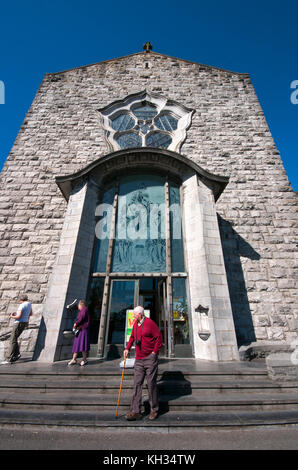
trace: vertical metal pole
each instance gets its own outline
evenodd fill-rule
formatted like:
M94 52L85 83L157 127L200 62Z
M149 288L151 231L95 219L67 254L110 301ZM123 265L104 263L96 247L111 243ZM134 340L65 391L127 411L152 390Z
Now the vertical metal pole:
M135 282L134 300L134 307L138 306L139 304L139 279L136 279Z
M104 356L104 352L107 323L108 307L109 303L108 298L110 283L110 275L111 269L113 248L116 231L116 221L118 200L119 184L116 185L113 206L113 210L109 242L107 258L106 273L101 314L100 326L99 329L98 352L98 356L102 359Z
M166 178L165 187L165 206L166 244L166 263L167 281L166 279L167 287L167 308L168 330L168 357L174 357L174 330L172 308L172 288L171 265L172 265L171 258L171 245L170 218L170 212L169 208L170 204L169 185L168 178Z

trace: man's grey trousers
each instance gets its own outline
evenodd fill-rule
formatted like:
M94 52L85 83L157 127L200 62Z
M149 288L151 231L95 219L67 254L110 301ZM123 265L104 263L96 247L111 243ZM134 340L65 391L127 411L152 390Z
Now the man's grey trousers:
M149 401L150 407L152 412L158 412L159 408L158 397L157 381L158 365L158 355L151 354L144 359L135 360L134 371L134 388L133 395L131 403L131 412L136 413L141 413L142 399L142 388L145 377L147 378Z

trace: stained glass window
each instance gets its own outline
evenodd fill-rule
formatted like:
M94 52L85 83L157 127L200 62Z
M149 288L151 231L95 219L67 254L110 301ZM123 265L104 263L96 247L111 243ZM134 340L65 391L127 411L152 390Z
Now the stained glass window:
M121 114L114 119L112 119L112 126L114 130L118 131L122 131L126 130L131 129L135 126L135 121L130 115L126 114Z
M105 272L106 270L107 256L109 243L111 223L113 203L116 189L112 188L105 192L103 197L102 202L98 207L95 215L99 218L96 225L95 231L98 242L96 248L94 267L94 272Z
M132 110L134 114L138 119L147 120L151 120L157 115L157 111L156 108L151 105L147 104L142 106L141 106Z
M121 135L116 139L118 143L122 149L128 148L141 147L142 145L142 137L137 134L130 132L132 133L126 133Z
M101 111L102 121L106 134L106 140L110 150L116 150L135 147L149 147L167 149L174 151L180 151L180 148L186 137L186 131L190 124L193 111L171 100L167 100L163 97L145 92L142 92L137 94L133 94L119 101L112 103Z
M170 199L170 219L171 241L171 256L172 266L171 268L173 272L184 272L184 257L183 248L182 225L181 213L180 196L179 186L170 181L169 189Z
M166 257L165 236L164 177L153 175L133 175L122 178L120 185L117 217L116 236L114 244L112 270L114 272L165 272L166 268Z
M159 129L169 131L176 130L177 128L178 121L173 116L164 114L158 117L154 120L155 124Z
M116 232L113 249L112 266L112 272L166 272L165 215L165 177L154 174L133 174L121 178L119 187L116 224ZM185 272L180 193L180 186L170 178L169 183L169 204L171 252L171 271L175 273ZM115 188L113 187L105 192L101 203L96 210L96 214L99 218L96 227L96 236L98 240L96 248L94 267L94 272L105 272L106 267L114 200Z
M151 122L149 123L143 124L141 123L140 122L139 127L142 133L143 134L145 135L147 133L151 126Z
M163 148L166 149L170 145L172 141L171 137L167 134L164 134L159 132L155 132L151 134L146 138L146 145L149 147L159 148Z

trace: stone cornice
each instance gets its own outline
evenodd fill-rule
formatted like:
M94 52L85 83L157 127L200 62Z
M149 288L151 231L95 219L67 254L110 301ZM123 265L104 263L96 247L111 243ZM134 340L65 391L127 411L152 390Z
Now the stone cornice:
M130 169L140 169L144 168L169 173L181 178L183 176L195 172L200 180L210 188L211 188L216 202L228 183L229 178L224 176L215 175L202 168L197 164L183 155L167 150L148 148L143 148L127 149L114 152L104 156L89 164L84 168L73 174L61 176L56 176L55 180L62 193L67 201L72 190L81 180L91 176L101 183L109 176Z

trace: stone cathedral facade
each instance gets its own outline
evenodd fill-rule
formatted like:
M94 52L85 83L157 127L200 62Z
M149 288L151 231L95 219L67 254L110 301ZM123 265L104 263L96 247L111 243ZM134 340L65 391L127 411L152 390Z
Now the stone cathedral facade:
M228 71L153 52L148 47L144 52L66 71L46 74L25 119L1 174L0 281L0 346L4 352L11 325L8 315L17 309L19 295L26 292L33 305L34 315L28 328L21 337L21 347L39 361L52 362L71 357L72 337L69 333L76 317L76 299L87 299L91 315L91 355L102 358L119 356L126 340L128 311L140 304L162 330L164 342L162 353L165 357L192 357L214 361L238 361L244 348L258 348L264 352L288 346L297 338L297 286L295 278L296 236L296 196L291 187L248 74Z

